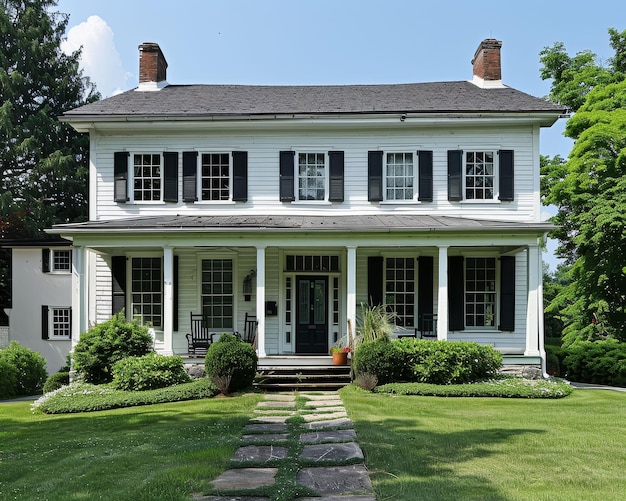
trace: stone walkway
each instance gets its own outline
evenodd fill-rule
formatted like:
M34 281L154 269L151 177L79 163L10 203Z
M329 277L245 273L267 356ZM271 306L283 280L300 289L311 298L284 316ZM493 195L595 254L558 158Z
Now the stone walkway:
M231 460L232 467L214 480L211 484L220 495L208 496L193 496L194 501L269 501L271 497L263 497L268 488L281 488L280 481L284 482L292 492L298 491L298 501L375 501L368 473L363 463L363 454L356 441L356 433L337 392L298 393L306 402L298 405L295 394L267 394L264 401L260 402L255 410L256 415L246 427L240 446Z

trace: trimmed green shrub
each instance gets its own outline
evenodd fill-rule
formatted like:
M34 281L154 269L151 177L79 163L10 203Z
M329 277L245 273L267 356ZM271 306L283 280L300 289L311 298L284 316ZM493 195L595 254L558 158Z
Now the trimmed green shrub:
M0 358L17 369L17 379L14 391L14 395L34 395L41 391L47 376L46 367L46 360L41 354L21 345L17 341L12 341L6 349L0 350Z
M60 371L48 377L43 387L43 393L49 393L69 384L69 371Z
M15 366L14 366L5 360L0 356L0 399L5 399L14 397L16 395L18 376L18 372Z
M626 343L615 340L608 340L604 341L584 341L578 342L568 347L562 365L562 369L566 378L572 381L617 386L626 386Z
M402 379L416 382L438 384L460 384L484 380L496 374L502 364L502 354L490 346L485 346L472 342L433 341L410 338L404 338L393 342L401 354L400 359L403 366Z
M562 366L563 360L567 353L567 351L559 346L545 344L547 373L553 376L563 376L562 370Z
M141 357L127 357L115 363L112 368L113 378L113 386L117 389L131 391L141 391L167 387L188 382L190 378L184 369L184 363L182 357L161 355L156 353L150 353Z
M220 336L219 340L210 346L205 359L205 368L207 376L212 380L217 377L221 383L229 380L226 386L226 392L220 389L225 393L242 390L250 386L252 383L256 374L258 358L254 348L248 343L244 342L232 334L225 333Z
M365 342L359 345L354 354L354 369L357 375L360 374L368 373L376 377L378 384L384 384L403 380L403 373L404 363L397 347L396 343L388 341L384 339L380 339L372 342Z
M74 369L84 377L85 382L97 384L106 383L112 381L112 367L115 362L130 356L142 356L152 351L153 342L147 327L141 326L136 320L129 322L125 319L124 312L120 312L109 320L93 327L81 335L80 339L73 351Z

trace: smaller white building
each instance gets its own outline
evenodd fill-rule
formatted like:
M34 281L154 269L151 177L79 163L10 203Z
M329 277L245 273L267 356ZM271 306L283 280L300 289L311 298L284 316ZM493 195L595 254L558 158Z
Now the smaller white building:
M53 374L67 364L67 357L71 349L72 315L72 248L67 241L11 241L2 246L12 250L12 308L9 312L9 341L15 341L41 354L47 360L47 374Z

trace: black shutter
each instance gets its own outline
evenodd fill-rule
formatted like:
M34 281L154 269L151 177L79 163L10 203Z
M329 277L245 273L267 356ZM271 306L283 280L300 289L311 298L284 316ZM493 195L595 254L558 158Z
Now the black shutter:
M47 305L41 305L41 331L42 339L46 340L49 339L49 309Z
M233 189L232 200L237 201L246 202L248 197L248 153L245 151L232 151L233 163Z
M344 151L331 151L329 154L329 201L336 202L344 202Z
M462 173L462 150L448 150L448 201L459 201L463 200L462 188L463 184Z
M126 298L125 292L126 292L126 256L112 256L111 261L112 289L112 313L115 314L119 312L125 308Z
M448 303L449 313L448 318L450 331L455 331L464 330L464 261L462 256L450 256L448 259Z
M503 331L515 331L515 326L514 318L515 316L515 256L502 256L500 259L500 324L499 329Z
M279 189L281 202L295 201L295 182L294 178L295 158L295 151L280 151L279 157L280 183Z
M418 200L432 202L433 200L433 151L418 151L419 173Z
M368 287L368 302L370 306L377 306L383 304L383 257L379 256L370 256L368 259L368 275L367 279Z
M434 274L433 270L434 264L434 260L432 256L420 256L418 259L418 320L422 318L423 314L433 314L433 288ZM417 322L414 326L421 327L421 323Z
M163 156L164 158L164 185L163 200L166 202L178 202L178 152L164 152Z
M69 310L69 328L70 326L69 333L69 339L72 339L73 323L73 311L71 307Z
M179 256L175 255L173 257L173 310L172 314L173 318L173 323L172 328L174 332L178 331L179 325L178 309L179 305Z
M131 153L127 152L114 152L114 202L124 203L128 201L128 188L127 184L128 176L128 159Z
M45 273L49 273L50 271L50 258L51 250L48 248L43 248L42 251L42 272Z
M197 183L196 179L197 173L197 162L198 152L194 151L190 152L183 152L183 202L194 202L198 200L197 193Z
M513 150L499 150L499 199L502 201L514 201L514 154Z
M368 151L368 201L383 201L383 151Z

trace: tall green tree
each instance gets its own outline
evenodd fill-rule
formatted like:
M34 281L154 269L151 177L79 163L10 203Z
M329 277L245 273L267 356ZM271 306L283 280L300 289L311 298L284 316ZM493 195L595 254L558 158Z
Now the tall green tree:
M626 340L626 269L623 252L626 247L626 75L626 33L609 29L610 43L616 54L605 66L600 65L592 52L584 51L571 58L560 43L541 52L542 78L552 78L550 98L565 105L574 113L566 124L565 135L575 141L566 163L549 161L542 166L544 203L556 205L559 213L553 218L558 227L551 235L559 241L558 253L570 266L569 273L572 281L560 295L561 307L568 324L564 330L566 343L581 339L592 339L609 335Z
M77 133L69 126L58 121L57 117L65 111L99 98L94 86L79 68L80 50L68 55L60 49L69 17L53 10L58 6L55 0L0 0L0 239L12 239L45 238L43 230L58 222L69 222L83 220L87 215L88 138ZM9 290L7 253L2 253L0 264L0 306L7 306Z

